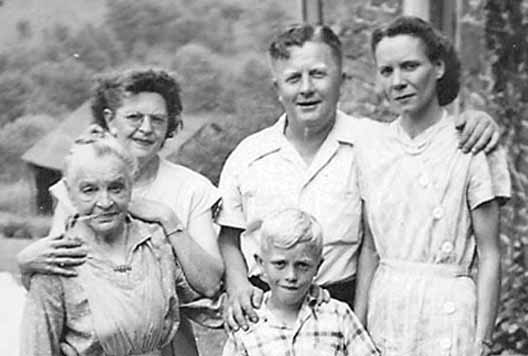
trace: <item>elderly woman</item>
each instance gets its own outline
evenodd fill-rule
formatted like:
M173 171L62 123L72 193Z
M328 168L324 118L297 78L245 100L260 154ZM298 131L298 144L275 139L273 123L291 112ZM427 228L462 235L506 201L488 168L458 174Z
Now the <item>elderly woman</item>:
M175 334L179 324L179 301L187 302L199 296L188 285L181 269L175 260L169 239L181 233L177 219L173 218L164 226L146 223L131 217L128 213L128 206L131 198L134 173L137 167L135 160L114 138L103 134L101 138L85 140L75 145L67 158L64 173L64 181L68 196L76 212L68 223L63 239L82 241L87 251L87 262L76 267L77 277L39 274L34 276L30 287L23 318L21 356L40 355L104 355L125 356L129 355L160 356Z
M173 136L182 123L181 114L180 88L176 80L166 72L154 70L142 70L105 75L98 80L92 100L92 111L95 123L112 134L138 162L138 169L134 177L132 196L134 201L144 200L141 204L134 204L133 211L147 219L156 218L144 198L165 204L171 211L162 214L158 208L156 215L162 215L160 220L167 220L171 212L179 219L178 227L182 230L175 253L190 284L195 290L209 297L218 290L223 268L212 220L212 209L220 199L220 193L206 178L184 167L173 164L159 157L159 151L167 139ZM51 189L58 201L54 216L53 226L49 236L34 243L21 252L18 257L20 268L25 275L36 273L49 273L75 277L77 271L71 267L84 263L86 256L85 246L76 241L56 238L63 233L66 220L73 213L72 204L66 193L65 184L61 181ZM197 355L196 347L190 324L183 320L175 342L175 349L178 355Z

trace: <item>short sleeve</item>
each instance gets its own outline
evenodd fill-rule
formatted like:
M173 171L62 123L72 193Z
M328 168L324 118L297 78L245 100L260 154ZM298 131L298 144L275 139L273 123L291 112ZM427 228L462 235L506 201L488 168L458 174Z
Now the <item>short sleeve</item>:
M239 179L241 170L244 166L238 150L238 147L227 159L222 170L220 178L219 186L222 196L222 207L217 218L217 223L220 225L243 229L245 229L246 225Z
M22 322L22 332L20 354L26 356L53 356L61 354L60 347L65 316L63 287L59 277L48 275L35 275L32 280L31 287L27 295Z
M484 203L494 199L495 197L490 167L484 153L479 153L474 156L471 159L469 170L469 175L467 191L467 198L470 209L472 210Z
M347 355L364 356L372 356L379 355L379 353L370 337L364 327L348 305L343 305L343 310L340 314L342 318L341 325L344 329L345 347Z
M506 152L501 146L490 153L486 155L486 157L490 170L492 180L492 184L493 190L495 197L500 199L500 202L504 203L506 201L511 197L511 180L508 168L507 160L506 156Z
M212 212L221 199L221 195L219 189L214 186L208 179L200 175L193 182L193 192L191 198L191 206L189 214L189 221L190 221L208 211Z

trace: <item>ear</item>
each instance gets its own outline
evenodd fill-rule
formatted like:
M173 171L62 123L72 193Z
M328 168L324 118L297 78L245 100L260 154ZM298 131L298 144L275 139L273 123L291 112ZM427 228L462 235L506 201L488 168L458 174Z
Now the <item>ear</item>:
M105 108L103 111L103 116L105 121L107 125L107 127L112 120L113 120L114 116L114 112L110 109L109 108Z
M263 260L259 254L255 253L254 256L254 258L256 262L259 267L260 268L261 268L263 264Z
M445 62L442 60L438 60L433 64L435 64L436 78L438 80L442 78L444 76L445 72Z
M318 273L321 266L324 260L324 259L325 258L321 257L317 267L317 273Z

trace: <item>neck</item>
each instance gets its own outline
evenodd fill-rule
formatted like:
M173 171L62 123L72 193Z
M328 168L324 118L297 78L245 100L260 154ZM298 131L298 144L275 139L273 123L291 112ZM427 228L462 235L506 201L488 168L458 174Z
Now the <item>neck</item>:
M286 305L275 299L272 294L268 302L268 307L271 312L280 320L291 326L295 324L300 310L302 305L302 301L297 304L291 305Z
M417 136L439 121L442 117L443 113L443 109L439 105L437 101L435 101L422 110L416 112L410 113L406 113L402 114L401 125L410 137L413 138Z
M138 162L138 171L135 177L134 182L135 186L139 186L150 183L156 176L158 171L159 163L159 156L155 154L155 156L147 160Z
M306 163L309 165L335 125L335 113L334 115L334 119L323 126L297 125L294 123L287 120L286 124L285 133L286 138L292 143Z

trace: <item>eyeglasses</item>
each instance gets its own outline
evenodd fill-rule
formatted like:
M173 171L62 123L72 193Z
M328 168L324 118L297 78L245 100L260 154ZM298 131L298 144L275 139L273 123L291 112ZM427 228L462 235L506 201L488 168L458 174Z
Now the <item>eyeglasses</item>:
M124 119L131 125L138 128L142 126L145 120L148 116L150 119L150 124L156 129L160 129L164 127L168 121L168 117L166 115L158 114L147 114L140 112L131 112L133 113L128 113L124 115Z

